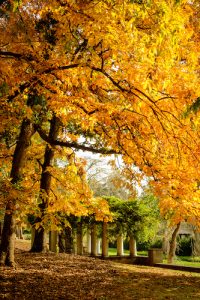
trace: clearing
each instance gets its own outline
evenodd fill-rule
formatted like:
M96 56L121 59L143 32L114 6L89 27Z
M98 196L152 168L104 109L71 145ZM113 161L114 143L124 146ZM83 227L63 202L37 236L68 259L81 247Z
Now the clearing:
M65 299L70 300L75 299L86 300L130 300L135 299L139 300L146 299L174 299L178 300L191 299L195 300L200 298L200 274L169 270L150 267L120 264L109 261L104 261L99 259L75 255L49 253L45 254L33 254L28 252L23 242L16 244L16 255L17 269L12 269L5 267L0 267L0 299L24 300L41 299L48 300Z

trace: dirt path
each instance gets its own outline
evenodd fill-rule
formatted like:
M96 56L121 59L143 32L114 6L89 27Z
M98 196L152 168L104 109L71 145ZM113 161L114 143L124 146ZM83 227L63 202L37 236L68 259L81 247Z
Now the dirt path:
M17 268L13 270L8 268L0 267L0 299L24 300L40 300L38 299L48 300L65 299L70 300L75 299L86 300L128 300L135 299L139 300L146 299L173 299L178 300L191 299L195 300L200 298L200 275L196 274L138 266L125 265L97 259L93 258L64 254L56 254L52 253L44 254L32 254L26 251L29 247L26 242L22 241L16 252Z

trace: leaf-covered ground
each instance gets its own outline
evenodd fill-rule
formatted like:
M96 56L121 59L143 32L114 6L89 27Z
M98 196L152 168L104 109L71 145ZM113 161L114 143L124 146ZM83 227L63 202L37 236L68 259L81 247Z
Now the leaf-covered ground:
M23 242L17 244L16 258L17 268L13 269L2 267L0 269L0 299L24 300L41 299L48 300L65 299L69 300L76 299L85 300L83 299L94 300L126 300L135 299L139 300L144 299L174 299L178 300L191 299L200 299L200 276L199 274L145 267L120 264L93 258L64 254L56 254L52 253L44 254L33 254L26 251L27 247Z

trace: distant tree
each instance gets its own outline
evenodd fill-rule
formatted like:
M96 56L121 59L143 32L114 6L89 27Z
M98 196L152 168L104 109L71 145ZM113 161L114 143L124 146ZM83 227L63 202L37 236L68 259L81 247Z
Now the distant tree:
M134 183L129 181L123 174L123 167L117 168L113 159L103 158L95 158L91 157L87 159L87 171L86 169L87 175L88 183L93 192L95 196L99 197L104 196L114 196L117 198L124 199L126 200L136 195L137 191Z
M148 196L142 198L138 198L130 200L123 200L113 196L111 197L103 197L108 201L111 211L113 215L113 225L111 225L111 234L122 233L127 237L133 236L137 241L142 242L153 240L154 239L159 227L160 220L158 212L158 209L152 211L152 208L147 201ZM153 196L149 196L149 200L154 199Z

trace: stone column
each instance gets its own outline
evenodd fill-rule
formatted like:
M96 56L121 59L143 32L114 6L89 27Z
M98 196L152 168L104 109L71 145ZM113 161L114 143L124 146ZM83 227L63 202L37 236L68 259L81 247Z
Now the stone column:
M92 224L91 229L91 255L93 256L97 256L97 226L96 224Z
M75 229L74 228L72 229L73 235L73 253L76 254L77 254L77 233Z
M124 255L123 242L123 235L121 234L120 233L117 237L117 255L119 256L123 256Z
M49 236L49 250L53 252L57 252L58 236L58 232L56 231L50 231Z
M91 254L91 234L89 230L87 230L87 253L90 254Z
M19 239L23 239L23 230L21 225L19 224L17 225L16 226L16 237Z
M107 257L108 255L108 244L107 229L107 222L103 222L102 227L102 257Z
M101 238L97 238L97 254L100 255L101 253Z
M130 256L132 257L137 256L137 252L136 241L134 237L132 236L130 236L129 246Z
M83 237L82 228L82 224L80 221L77 225L77 253L78 255L82 255L83 253Z
M163 261L163 253L162 249L152 248L153 249L149 249L148 252L148 259L149 265L153 265L158 263L162 263Z

